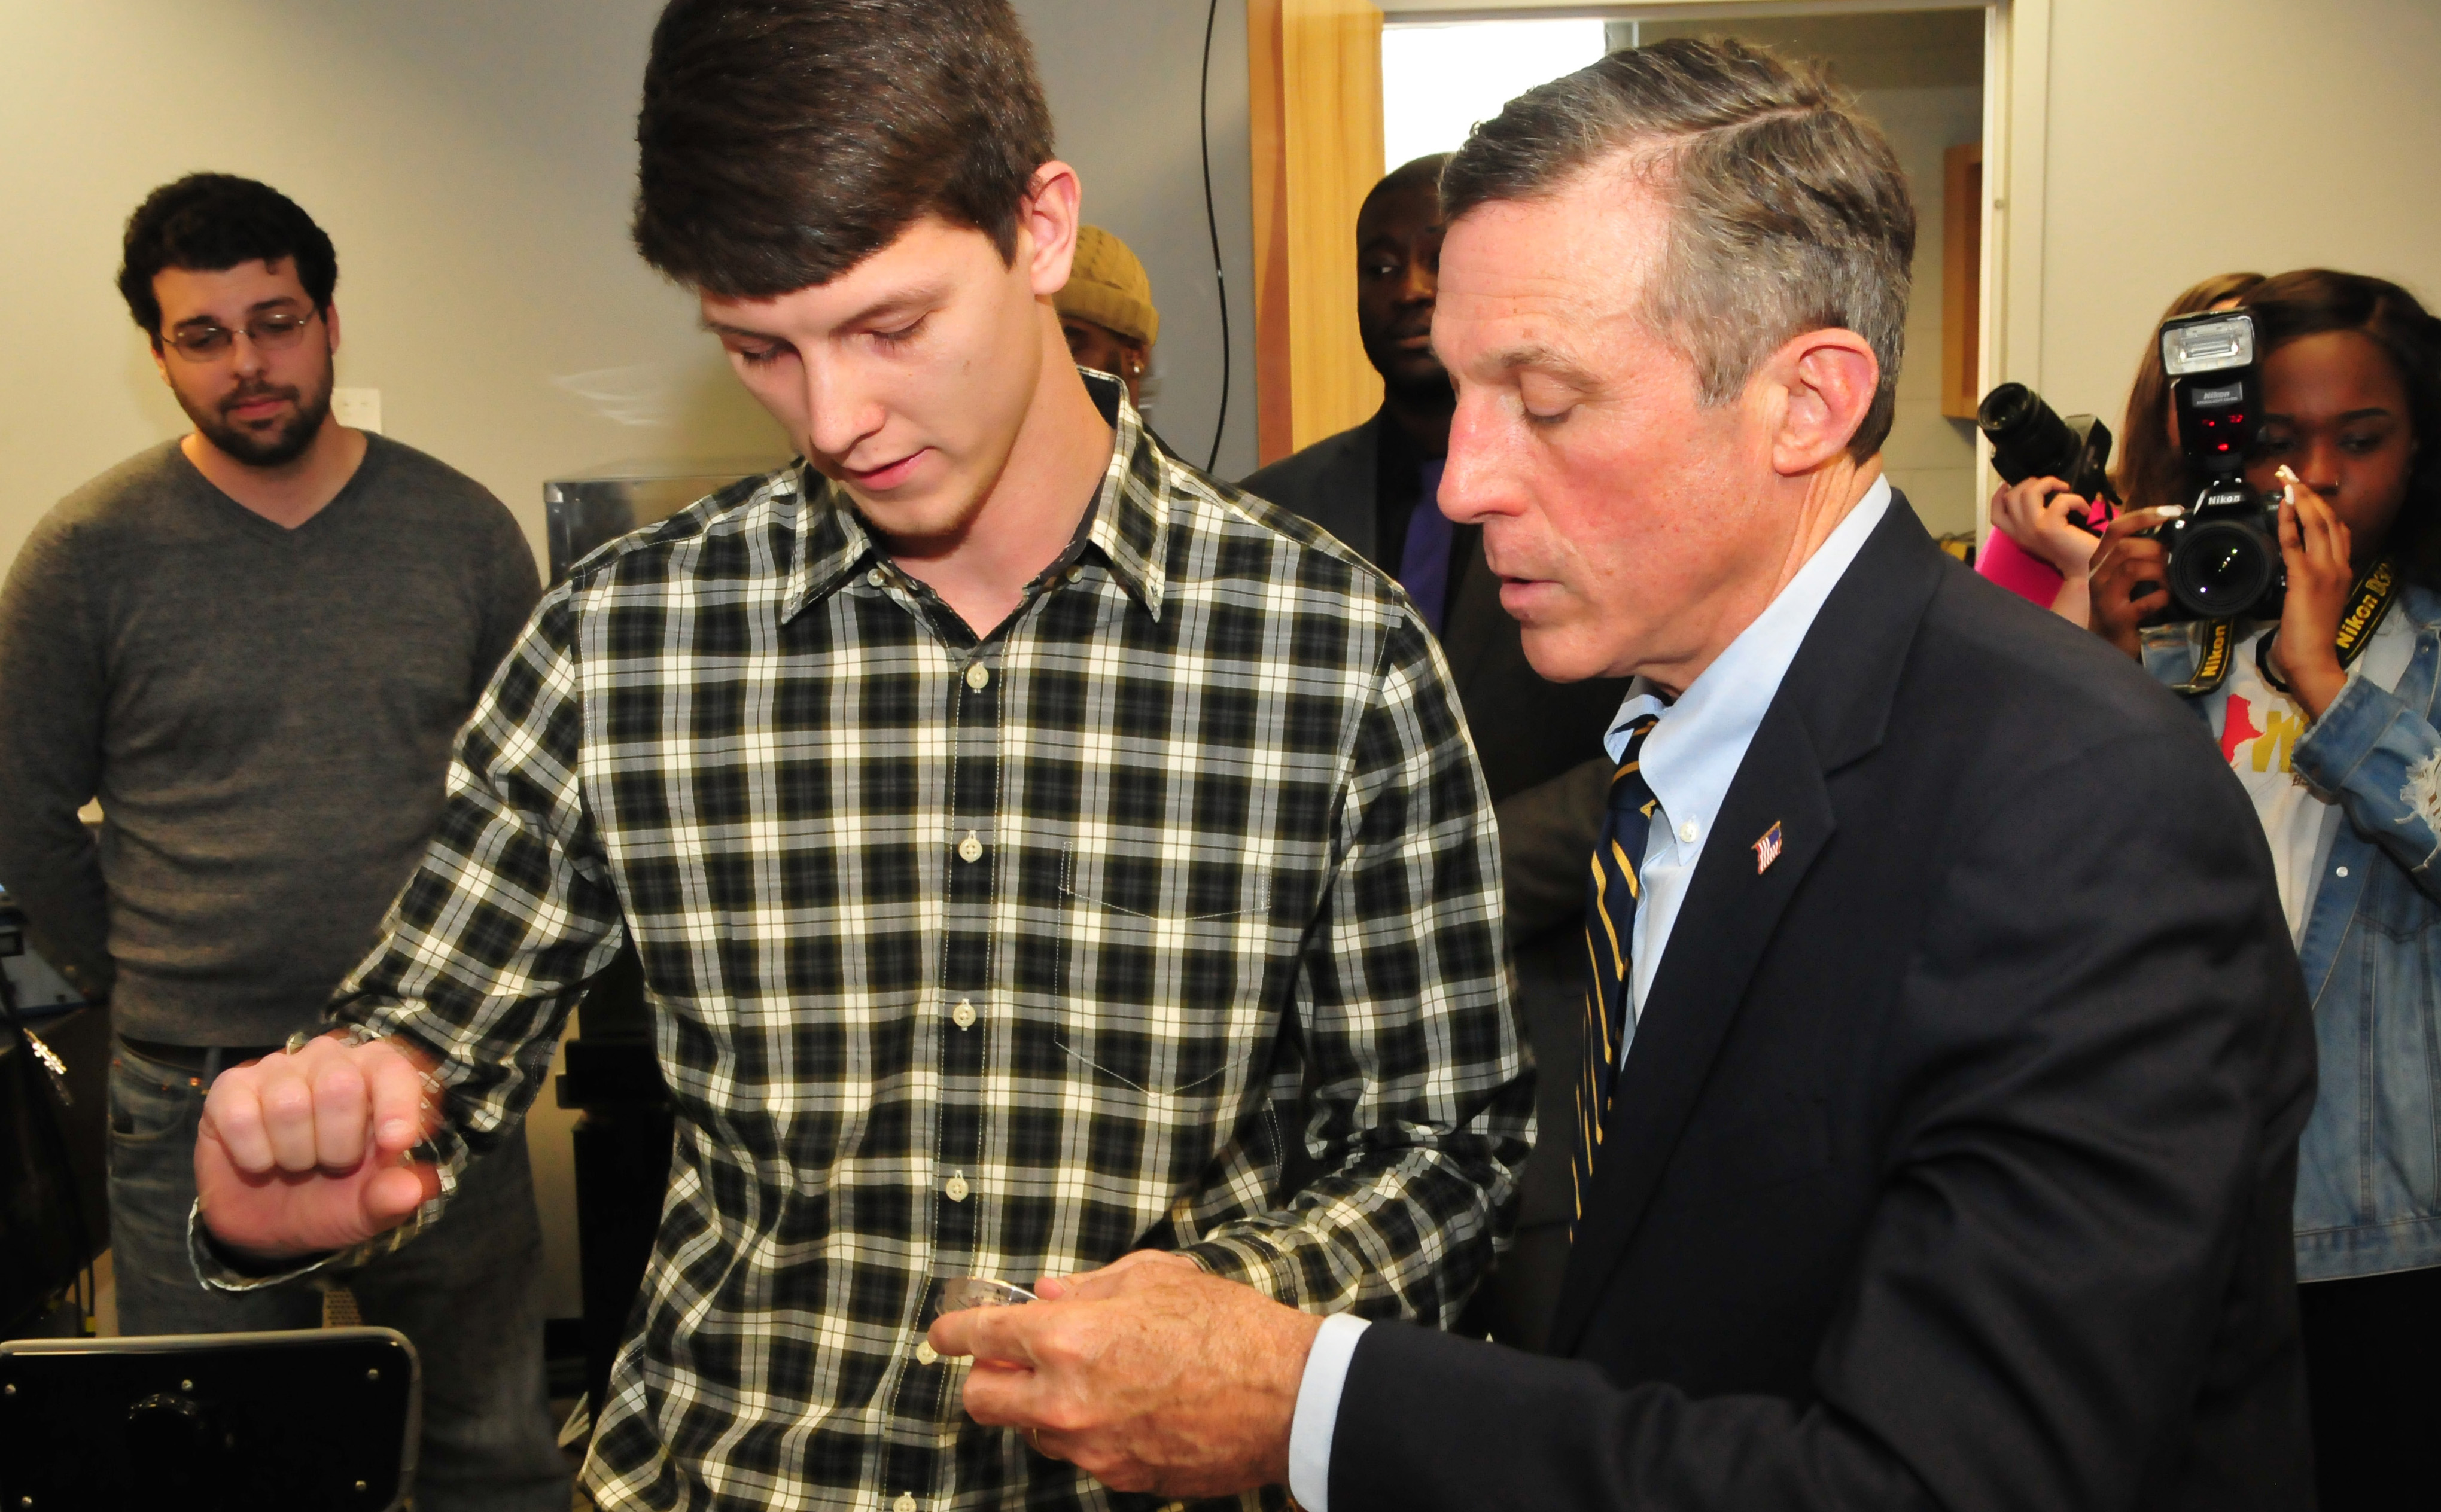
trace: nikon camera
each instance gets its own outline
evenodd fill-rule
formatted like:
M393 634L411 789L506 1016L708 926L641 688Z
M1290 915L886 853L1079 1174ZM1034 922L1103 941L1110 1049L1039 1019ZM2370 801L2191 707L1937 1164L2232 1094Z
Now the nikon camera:
M2243 473L2260 423L2263 391L2254 318L2243 310L2179 316L2164 323L2159 337L2186 468L2196 491L2184 513L2151 531L2167 550L2165 580L2174 603L2162 620L2277 619L2285 594L2285 570L2278 542L2279 493L2261 494L2247 485Z
M2070 513L2070 522L2098 535L2120 505L2106 473L2113 439L2107 426L2093 415L2075 415L2063 420L2041 397L2024 385L2012 382L1996 387L1980 404L1976 422L1991 444L1993 467L2005 483L2014 485L2034 477L2052 477L2066 481L2070 492L2088 501L2088 510Z

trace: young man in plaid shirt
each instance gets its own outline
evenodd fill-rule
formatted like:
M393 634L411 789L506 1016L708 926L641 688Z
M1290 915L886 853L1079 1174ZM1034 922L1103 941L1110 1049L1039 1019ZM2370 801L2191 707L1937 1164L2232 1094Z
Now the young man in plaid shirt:
M1079 184L1056 158L1029 49L1004 0L678 0L660 22L645 80L636 240L649 261L694 289L742 380L787 427L806 460L728 491L589 558L546 602L461 737L439 838L335 1010L341 1028L217 1083L199 1150L198 1269L233 1287L402 1243L514 1127L540 1085L564 1016L624 936L642 960L678 1125L668 1201L635 1333L616 1363L586 1479L605 1507L927 1507L1109 1505L1102 1487L960 1411L964 1367L924 1342L945 1276L1052 1277L1112 1263L1195 1264L1307 1309L1450 1321L1491 1255L1524 1153L1529 1103L1505 995L1492 816L1435 640L1396 587L1324 534L1166 456L1119 390L1072 367L1052 306L1076 245ZM1319 1173L1299 1191L1280 1181L1293 1142Z

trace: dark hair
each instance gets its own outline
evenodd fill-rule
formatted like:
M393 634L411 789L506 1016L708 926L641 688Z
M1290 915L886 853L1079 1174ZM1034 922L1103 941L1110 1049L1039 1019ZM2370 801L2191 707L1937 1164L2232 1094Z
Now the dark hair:
M1004 261L1015 257L1017 218L1038 171L1053 154L1052 127L1027 41L1007 0L672 0L654 29L637 132L641 155L633 239L646 261L683 284L728 297L765 298L826 282L852 268L928 212L989 235Z
M2191 501L2180 497L2186 474L2183 459L2168 436L2169 387L2161 355L2158 324L2147 332L2146 342L2123 418L2112 481L2129 510ZM2212 276L2191 286L2173 299L2161 317L2164 321L2179 315L2201 313L2225 300L2242 298L2264 279L2259 273L2236 272Z
M2392 550L2413 576L2430 584L2441 584L2441 324L2404 287L2378 278L2317 268L2291 271L2265 279L2245 297L2245 307L2256 316L2261 355L2267 358L2288 342L2331 332L2353 332L2367 337L2392 363L2408 398L2410 429L2417 443L2405 499L2393 531Z
M159 345L161 314L153 280L165 268L217 272L254 261L292 261L299 281L317 312L327 309L338 277L335 251L329 237L296 203L264 184L233 174L194 173L154 189L131 215L126 225L118 285L136 324Z
M1404 192L1420 188L1437 195L1438 181L1452 154L1440 153L1417 157L1390 171L1368 190L1360 206L1357 219L1361 223L1378 201L1390 194Z
M1618 53L1526 93L1474 131L1442 174L1443 211L1452 222L1484 202L1543 197L1595 163L1627 152L1626 171L1643 175L1674 211L1662 263L1643 296L1647 321L1690 355L1710 405L1732 400L1770 351L1804 331L1841 327L1863 335L1880 362L1879 387L1848 449L1859 460L1878 450L1893 422L1917 224L1906 178L1883 134L1818 70L1730 39L1672 40Z

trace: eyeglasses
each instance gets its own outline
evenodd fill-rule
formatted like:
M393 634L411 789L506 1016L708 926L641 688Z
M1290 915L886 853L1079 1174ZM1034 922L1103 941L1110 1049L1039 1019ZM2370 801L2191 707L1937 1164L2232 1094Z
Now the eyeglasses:
M260 351L276 351L296 348L317 311L301 315L276 311L249 323L243 329L250 343ZM188 360L201 362L220 358L231 349L236 333L217 325L184 326L165 339Z

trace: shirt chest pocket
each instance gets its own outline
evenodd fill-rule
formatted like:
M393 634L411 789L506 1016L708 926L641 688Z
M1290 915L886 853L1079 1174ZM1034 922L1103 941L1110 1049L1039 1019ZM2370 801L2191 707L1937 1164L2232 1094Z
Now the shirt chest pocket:
M1062 857L1059 887L1061 1008L1053 1026L1059 1053L1093 1072L1097 1080L1157 1099L1225 1100L1242 1091L1249 1066L1259 1066L1276 1024L1263 992L1274 946L1271 878L1239 855L1091 853L1071 845Z
M2362 870L2365 879L2357 916L2373 930L2396 940L2418 938L2441 923L2441 905L2420 889L2409 873L2385 855L2369 847L2335 845L2333 859L2325 863L2320 881L2323 889L2345 884L2336 875L2338 866Z

